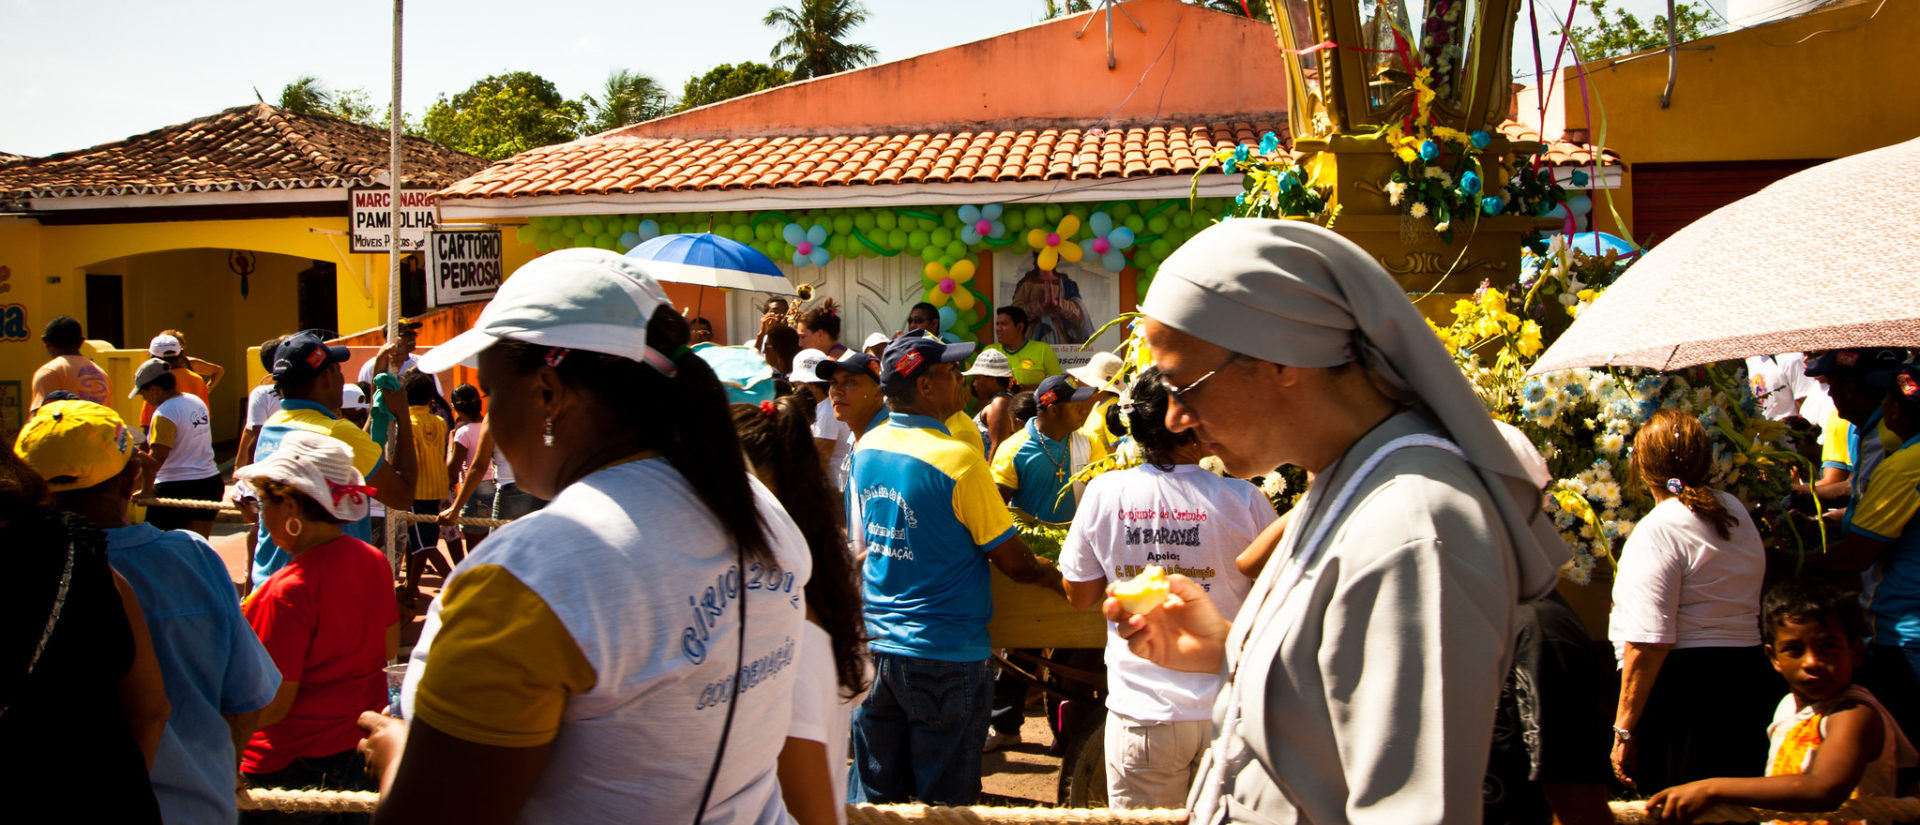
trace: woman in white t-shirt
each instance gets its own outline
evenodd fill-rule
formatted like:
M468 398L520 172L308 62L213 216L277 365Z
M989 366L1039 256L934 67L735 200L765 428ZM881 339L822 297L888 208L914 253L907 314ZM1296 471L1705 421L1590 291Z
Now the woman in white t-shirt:
M1080 610L1101 602L1109 582L1128 580L1151 564L1186 576L1205 589L1226 620L1232 620L1253 584L1235 565L1236 558L1277 516L1264 494L1248 481L1219 477L1197 465L1205 452L1192 432L1172 433L1165 428L1168 394L1151 367L1134 382L1130 397L1109 409L1107 424L1115 435L1130 435L1146 463L1131 469L1102 474L1089 482L1061 551L1060 565L1071 602ZM1105 740L1108 804L1115 808L1178 808L1184 805L1196 769L1212 738L1212 706L1222 680L1218 674L1176 671L1145 660L1128 650L1127 641L1111 631L1107 637L1108 698Z
M1622 673L1612 756L1616 776L1645 795L1681 783L1718 776L1751 775L1764 763L1768 747L1767 722L1782 687L1762 650L1758 618L1765 563L1762 541L1743 505L1732 496L1706 486L1713 454L1706 431L1692 415L1672 409L1657 412L1633 439L1633 475L1646 484L1657 505L1634 527L1622 551L1613 588L1609 632Z
M497 530L451 574L413 650L398 706L406 722L366 713L364 752L384 791L378 818L394 821L576 823L613 821L775 823L787 821L775 767L789 724L810 567L805 541L771 494L750 475L727 416L726 392L707 364L688 349L689 327L639 261L602 250L573 248L541 256L508 278L471 329L422 357L421 370L442 372L459 363L477 364L493 440L516 469L516 482L551 503Z
M758 405L734 404L733 423L755 475L772 490L806 538L814 566L806 588L807 620L796 666L792 721L779 762L780 787L789 812L802 825L845 825L848 775L846 767L852 714L868 690L871 679L856 571L837 522L841 507L815 462L808 461L813 449L806 396L792 395Z
M140 397L155 409L149 427L147 448L158 465L148 494L161 498L218 502L224 498L224 483L214 456L208 409L196 395L180 392L165 361L156 358L146 362L136 371L134 392L129 397ZM162 530L186 529L209 537L215 511L158 506L149 508L145 521Z

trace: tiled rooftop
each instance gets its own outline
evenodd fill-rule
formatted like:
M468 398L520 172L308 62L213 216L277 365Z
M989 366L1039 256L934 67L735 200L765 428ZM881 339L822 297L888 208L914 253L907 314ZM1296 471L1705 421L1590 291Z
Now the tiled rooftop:
M323 115L295 114L261 103L225 110L213 115L79 151L0 163L0 198L152 194L366 186L388 166L387 132ZM434 186L450 184L482 168L486 161L417 137L404 139L406 182Z
M1054 128L798 137L718 138L642 138L608 135L539 148L504 160L441 191L441 197L473 199L909 184L1141 178L1194 173L1213 152L1238 145L1257 145L1263 132L1288 133L1283 115L1271 115L1241 122L1169 126L1141 126L1100 129ZM1560 142L1548 144L1548 158L1556 165L1587 165L1593 156L1589 146ZM1538 141L1538 135L1510 121L1501 130L1512 138ZM1618 161L1609 151L1603 164Z
M597 137L536 149L495 164L441 192L442 197L482 198L933 183L1075 180L1190 174L1213 152L1239 144L1256 145L1264 131L1286 134L1284 117L1275 116L1233 123L1093 129L1056 128L826 136L704 139Z
M1546 161L1557 167L1591 167L1595 161L1595 147L1590 144L1564 140L1544 141L1539 133L1525 124L1512 120L1501 123L1500 131L1511 140L1545 143L1544 153ZM1599 149L1599 166L1615 166L1620 164L1620 157L1610 149Z
M0 165L22 160L28 159L28 156L21 155L4 152L0 152Z

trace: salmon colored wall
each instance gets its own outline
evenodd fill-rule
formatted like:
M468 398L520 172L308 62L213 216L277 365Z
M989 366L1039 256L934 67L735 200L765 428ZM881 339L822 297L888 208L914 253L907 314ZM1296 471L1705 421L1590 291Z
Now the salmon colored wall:
M794 84L628 127L616 134L650 137L825 134L877 127L905 131L931 125L950 131L955 123L1072 120L1083 126L1110 116L1113 123L1174 122L1229 116L1236 120L1287 109L1286 71L1271 26L1234 14L1212 11L1173 0L1132 0L1121 5L1147 29L1144 35L1121 14L1113 14L1115 69L1108 70L1103 12L1077 41L1073 36L1087 22L1088 14L1067 16L1003 35L907 59Z
M1583 105L1579 73L1568 71L1556 95L1568 130L1588 129L1594 141L1602 140L1600 111L1606 113L1604 144L1631 163L1837 158L1920 136L1920 106L1915 105L1913 78L1920 77L1920 51L1909 42L1920 26L1920 2L1865 2L1815 12L1791 19L1703 39L1687 45L1712 48L1679 51L1677 78L1670 108L1659 108L1668 70L1665 54L1597 62L1588 68L1588 103ZM1796 42L1822 29L1831 32Z

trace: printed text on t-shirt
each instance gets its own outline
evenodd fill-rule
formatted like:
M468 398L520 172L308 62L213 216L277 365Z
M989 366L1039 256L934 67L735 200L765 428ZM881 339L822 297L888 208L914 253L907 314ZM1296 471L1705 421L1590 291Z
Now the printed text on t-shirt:
M692 622L682 630L682 650L694 664L703 663L707 655L707 645L717 620L739 596L742 578L737 566L730 567L699 595L688 595L687 602L692 611ZM790 594L789 601L797 609L800 604L800 595L795 590L795 575L774 565L755 562L749 566L746 581L746 590L763 590Z

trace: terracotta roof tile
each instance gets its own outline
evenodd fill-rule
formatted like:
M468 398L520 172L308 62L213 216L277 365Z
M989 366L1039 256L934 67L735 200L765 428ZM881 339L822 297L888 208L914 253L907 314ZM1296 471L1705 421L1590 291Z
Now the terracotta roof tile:
M535 150L497 163L441 191L443 197L485 199L536 194L629 194L651 192L956 182L1115 178L1192 174L1214 152L1237 144L1256 145L1264 132L1287 133L1282 118L1222 123L1076 129L965 129L885 134L712 139L597 137ZM1548 146L1548 157L1557 164L1591 162L1592 146L1556 141ZM1538 140L1538 136L1509 121L1501 130L1510 137ZM1603 163L1618 163L1613 152L1602 152Z
M210 116L90 148L43 157L0 162L0 199L16 198L368 186L388 164L388 140L386 132L328 116L293 113L262 103L229 109ZM480 171L487 162L420 138L405 139L407 182L442 187ZM526 179L530 166L519 173L505 180ZM493 187L494 196L513 187Z
M1588 143L1565 140L1545 141L1539 133L1526 125L1512 120L1501 123L1500 132L1511 140L1544 143L1543 154L1546 161L1555 167L1591 167L1596 161L1596 147ZM1620 161L1618 154L1609 149L1598 149L1598 161L1601 166L1619 165Z

